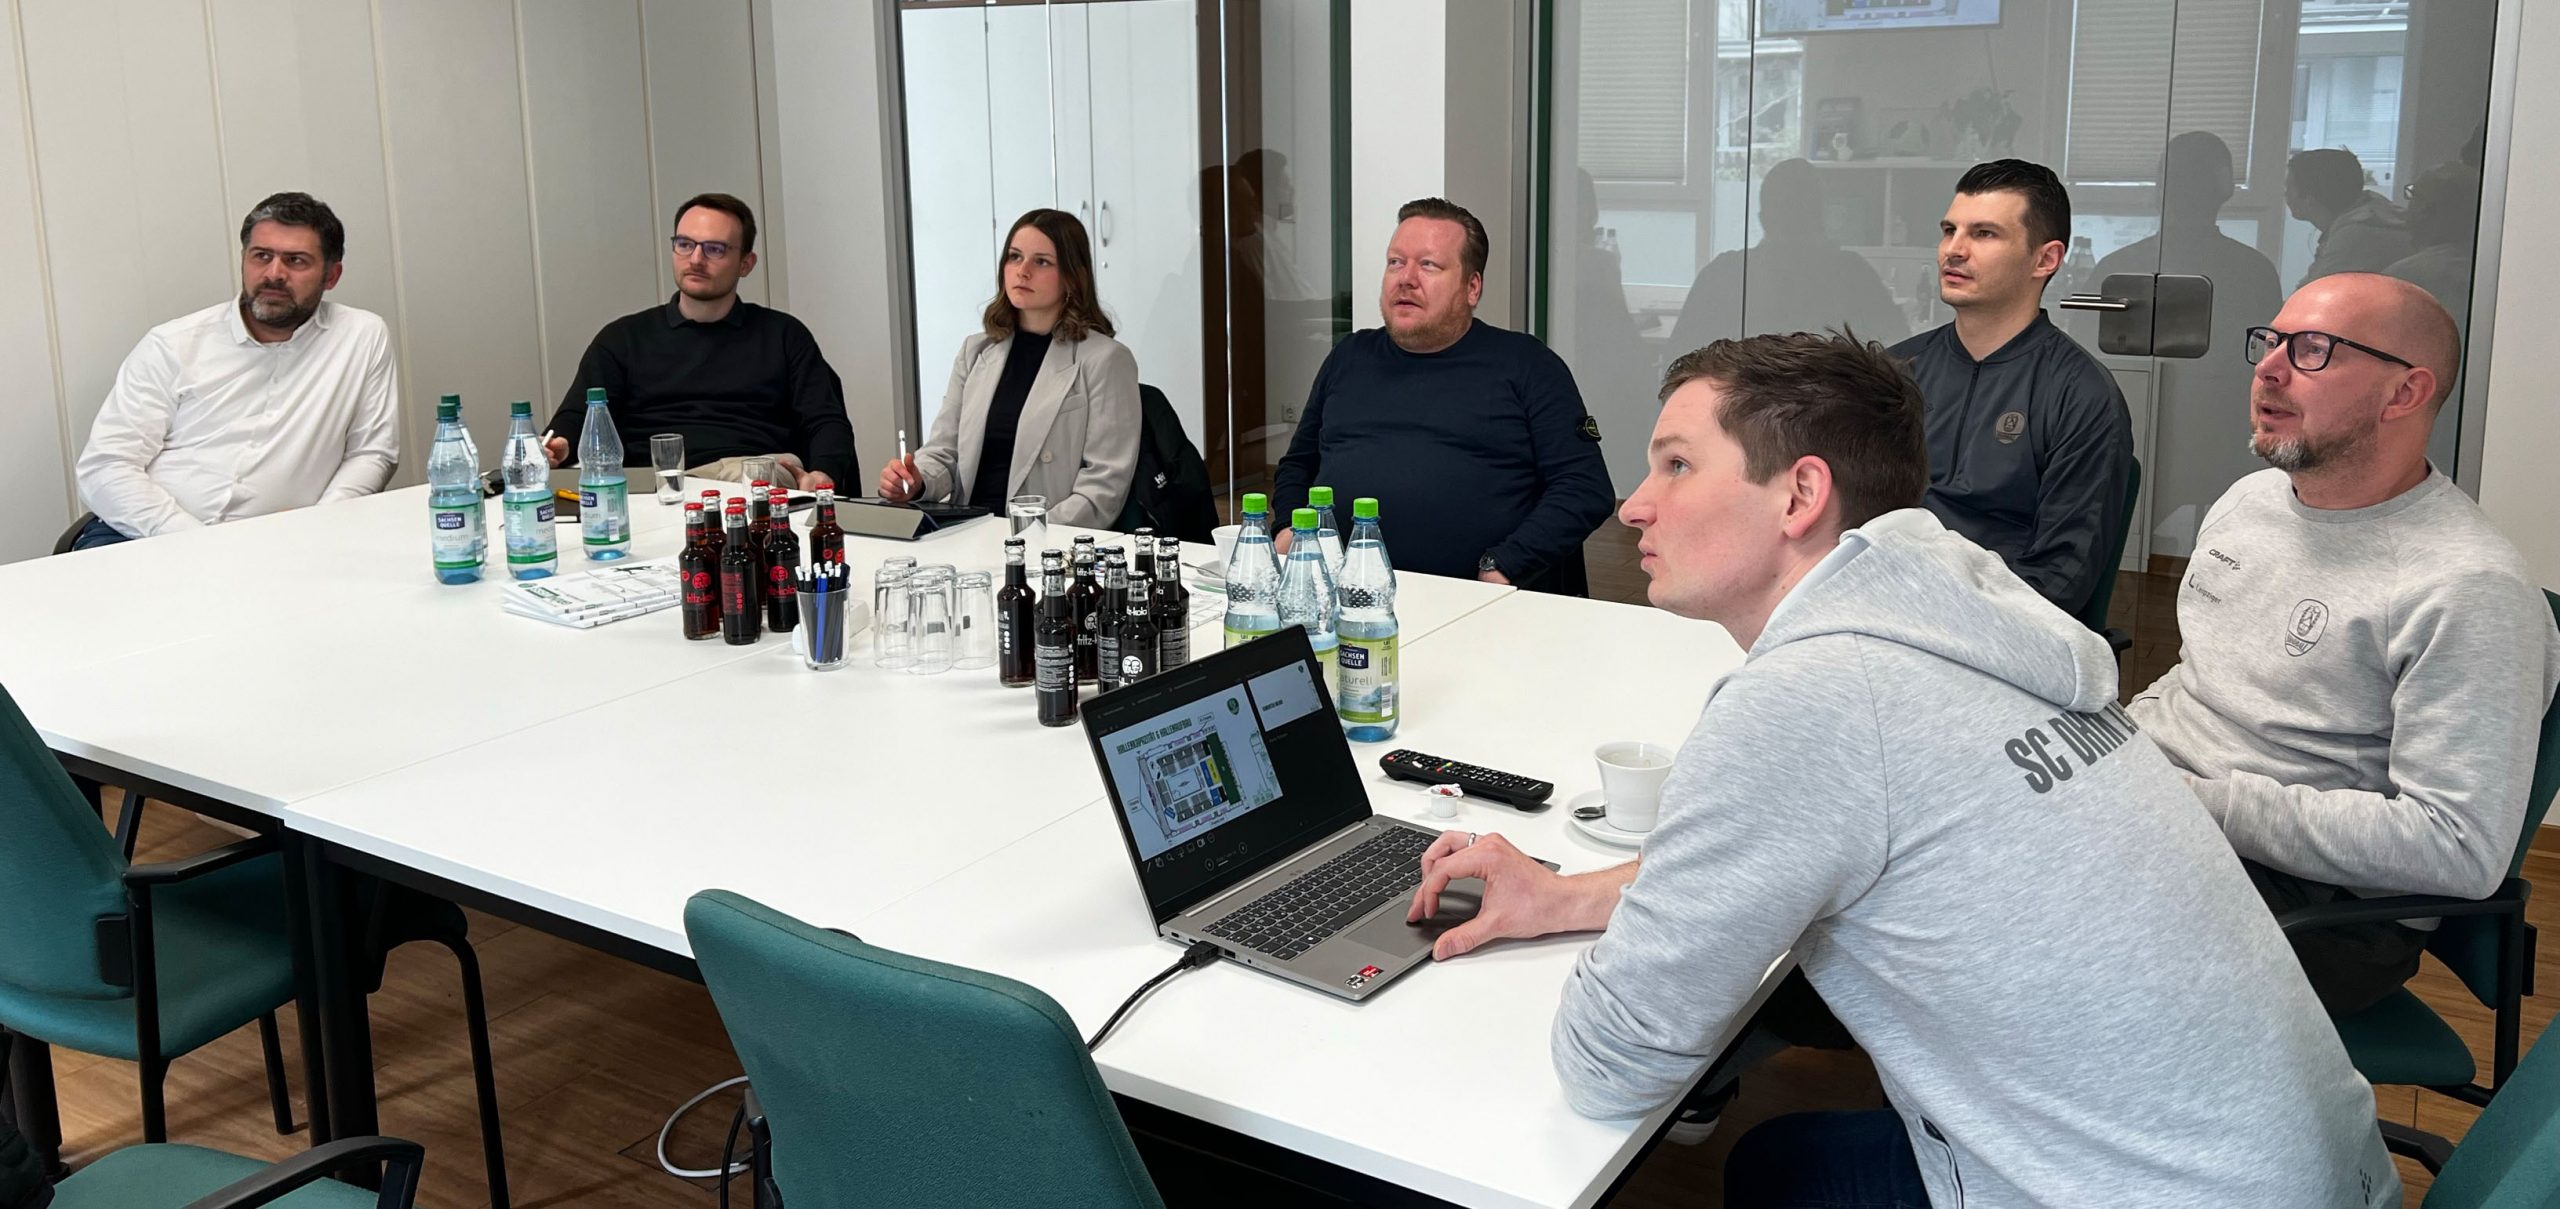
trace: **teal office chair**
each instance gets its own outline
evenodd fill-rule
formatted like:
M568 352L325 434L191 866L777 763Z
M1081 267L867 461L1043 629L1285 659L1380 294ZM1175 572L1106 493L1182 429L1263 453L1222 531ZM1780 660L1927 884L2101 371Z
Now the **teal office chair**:
M2278 917L2287 934L2339 925L2438 917L2443 921L2425 946L2457 976L2469 992L2493 1013L2493 1051L2490 1082L2478 1084L2476 1059L2451 1026L2405 987L2372 1007L2334 1022L2353 1062L2371 1083L2417 1085L2478 1106L2488 1106L2517 1068L2523 996L2531 994L2536 933L2523 914L2532 888L2520 875L2534 835L2560 789L2560 700L2545 714L2525 818L2505 881L2481 901L2421 895L2343 901L2298 909ZM2453 1148L2444 1139L2386 1121L2381 1124L2387 1143L2436 1171ZM2560 596L2546 591L2546 602L2560 620Z
M11 1080L23 1130L50 1156L58 1141L47 1044L133 1061L140 1065L144 1141L166 1141L164 1082L169 1062L255 1019L259 1027L277 1132L294 1131L274 1011L295 997L281 855L273 837L252 838L176 862L128 865L130 833L111 839L81 802L80 792L4 690L0 688L0 913L0 1035L16 1033ZM509 1202L482 983L460 908L387 886L369 891L362 950L372 958L365 993L378 989L389 949L411 940L430 940L453 952L460 969L492 1209L508 1209Z
M293 976L281 862L273 838L249 839L175 862L130 866L6 691L0 688L0 913L0 1034L14 1034L11 1081L21 1126L49 1155L55 1143L50 1067L42 1047L55 1044L140 1065L144 1141L166 1140L164 1081L170 1061L254 1021L259 1026L277 1131L293 1130L273 1012L293 999Z
M894 953L790 918L732 892L713 890L692 897L685 912L687 939L749 1080L769 1138L769 1163L758 1172L760 1205L885 1204L920 1209L1008 1204L1157 1207L1163 1204L1071 1018L1051 998L1031 986L989 974Z
M2560 1041L2547 1033L2511 1074L2495 1100L2484 1109L2436 1177L2420 1209L2552 1209L2560 1204Z
M245 1209L274 1204L289 1209L406 1209L413 1205L424 1156L417 1143L382 1137L355 1138L327 1144L273 1165L191 1145L150 1144L128 1147L103 1157L51 1187L21 1186L9 1177L16 1169L8 1159L24 1144L6 1120L0 1120L0 1204L39 1206L44 1209ZM368 1191L326 1177L383 1162L380 1192Z

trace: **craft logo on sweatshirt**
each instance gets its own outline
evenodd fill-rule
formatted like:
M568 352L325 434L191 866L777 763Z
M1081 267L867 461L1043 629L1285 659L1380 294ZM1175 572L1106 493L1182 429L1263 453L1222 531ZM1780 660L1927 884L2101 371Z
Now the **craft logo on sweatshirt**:
M2008 760L2026 772L2025 779L2031 791L2042 795L2123 746L2138 733L2138 728L2120 707L2110 703L2097 712L2061 712L2003 744Z

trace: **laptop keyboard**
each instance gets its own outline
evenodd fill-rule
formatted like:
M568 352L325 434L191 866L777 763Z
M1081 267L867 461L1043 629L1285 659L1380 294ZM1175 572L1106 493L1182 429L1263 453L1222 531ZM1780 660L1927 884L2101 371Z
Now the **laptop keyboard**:
M1209 935L1286 960L1294 958L1353 923L1378 906L1412 890L1421 881L1419 858L1437 836L1433 833L1402 827L1387 828L1259 897L1204 930Z

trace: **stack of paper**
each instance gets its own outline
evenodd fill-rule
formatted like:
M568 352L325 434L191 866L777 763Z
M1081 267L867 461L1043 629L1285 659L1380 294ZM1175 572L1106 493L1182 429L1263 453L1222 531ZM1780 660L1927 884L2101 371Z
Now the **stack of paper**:
M671 607L681 602L679 572L672 561L627 563L575 574L512 582L504 586L504 606L506 611L565 626L586 628Z

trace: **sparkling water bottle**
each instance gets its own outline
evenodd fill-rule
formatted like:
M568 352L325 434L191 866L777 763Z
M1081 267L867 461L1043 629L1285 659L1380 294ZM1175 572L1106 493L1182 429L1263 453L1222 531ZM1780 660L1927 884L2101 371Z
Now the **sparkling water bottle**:
M1337 642L1337 602L1316 538L1316 512L1310 508L1300 508L1294 512L1292 545L1282 574L1278 603L1279 625L1303 625L1328 682L1333 681Z
M1399 715L1399 626L1394 609L1395 583L1377 522L1378 502L1363 496L1353 502L1354 525L1340 583L1336 709L1349 739L1362 742L1385 741L1396 734Z
M1308 504L1317 514L1316 532L1325 561L1328 575L1338 586L1341 576L1345 550L1335 510L1335 494L1332 487L1319 485L1309 488Z
M459 397L446 394L437 406L437 424L427 466L432 524L431 543L434 570L439 583L458 584L476 582L481 576L485 547L485 525L479 467L459 418Z
M580 472L580 520L586 556L592 561L610 561L626 557L631 549L627 472L624 465L624 449L602 388L590 388L587 394L587 412L579 446Z
M1224 645L1230 648L1277 631L1280 627L1277 597L1282 574L1268 530L1268 497L1260 492L1244 495L1241 532L1228 558L1225 575L1227 601L1224 624Z
M510 405L510 426L502 454L504 526L510 576L518 580L546 577L555 573L558 566L557 538L554 529L556 509L550 484L548 458L533 427L530 401L518 401Z

